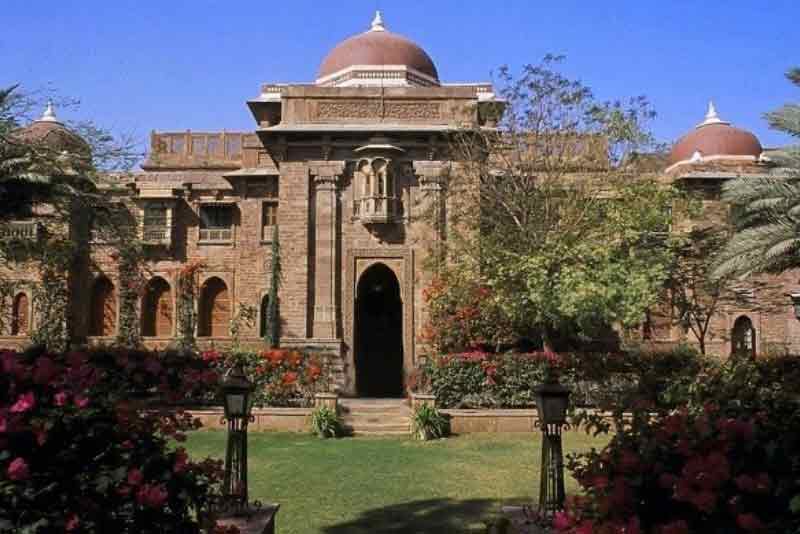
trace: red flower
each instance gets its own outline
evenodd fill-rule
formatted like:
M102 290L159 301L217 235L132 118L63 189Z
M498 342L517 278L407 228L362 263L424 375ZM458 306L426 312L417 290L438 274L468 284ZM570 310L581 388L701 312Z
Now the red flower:
M559 531L563 531L567 530L573 526L574 522L572 517L566 512L559 511L555 513L552 524L555 529Z
M59 392L54 395L54 401L55 405L60 407L65 405L67 401L68 396L67 393L62 391L63 392Z
M209 362L214 362L220 359L222 355L218 352L214 350L210 350L202 353L201 357L204 361Z
M0 415L0 433L5 433L7 430L7 421L5 417L1 412Z
M699 510L706 513L711 513L714 509L716 505L717 499L715 495L709 491L703 491L696 493L690 497L689 501Z
M32 391L19 396L17 400L10 410L11 413L23 413L32 409L35 405L35 397Z
M593 534L594 530L594 525L593 521L589 520L584 520L580 525L574 532L574 534Z
M290 385L296 383L298 378L298 374L296 372L288 371L283 375L282 380L283 385Z
M758 531L764 529L764 525L759 519L759 518L752 514L739 514L736 519L737 525L741 528L746 531Z
M167 499L168 493L163 485L157 485L145 484L136 492L136 497L137 501L140 505L155 508L161 507Z
M69 532L77 530L80 523L79 518L73 513L68 519L65 525L65 531Z
M172 470L176 473L182 472L186 470L188 466L188 455L184 448L177 448L175 455L175 462Z
M143 481L144 477L142 473L139 469L134 468L129 471L127 477L127 483L132 486L136 486L140 485Z
M89 404L89 398L85 396L77 396L79 397L75 397L74 402L76 407L80 409L82 409L86 408Z
M7 470L8 479L14 481L19 481L27 479L29 476L29 468L27 464L23 458L18 457L11 462Z

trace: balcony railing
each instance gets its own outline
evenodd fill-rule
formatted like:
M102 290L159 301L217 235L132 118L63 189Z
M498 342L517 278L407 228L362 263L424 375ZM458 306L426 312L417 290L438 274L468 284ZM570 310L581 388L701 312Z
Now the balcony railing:
M38 239L40 226L38 222L13 222L2 224L0 224L0 239L8 240L9 239L32 240Z
M357 199L355 206L355 216L359 218L363 223L370 224L382 224L395 222L398 216L398 203L396 197L384 196L368 196Z
M151 134L151 152L143 167L178 167L183 166L194 167L199 166L237 168L241 165L243 150L247 134L240 132L175 132L155 133Z
M199 240L209 242L229 242L233 240L233 232L232 228L201 228L199 234Z
M143 231L143 241L150 243L164 243L169 241L170 233L169 228L164 225L154 226L144 226Z

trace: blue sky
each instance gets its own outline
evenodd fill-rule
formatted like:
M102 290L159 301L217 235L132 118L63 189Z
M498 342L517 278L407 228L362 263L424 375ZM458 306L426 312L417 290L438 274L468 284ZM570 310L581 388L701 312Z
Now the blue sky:
M27 89L55 88L61 95L81 98L81 108L68 111L66 119L93 119L101 125L145 140L150 130L249 130L254 126L244 101L256 95L262 82L312 82L321 59L339 40L367 29L376 7L383 10L387 28L415 40L433 57L443 81L490 81L492 70L505 63L513 67L537 62L547 53L566 54L565 71L593 88L601 99L647 94L660 114L652 126L659 140L671 142L702 119L709 98L713 98L722 117L755 133L766 147L790 142L790 138L769 130L761 115L788 101L800 101L800 92L782 78L788 67L800 65L797 23L800 19L800 0L641 0L637 1L431 0L244 1L180 0L2 0L3 31L0 35L0 87L20 82Z

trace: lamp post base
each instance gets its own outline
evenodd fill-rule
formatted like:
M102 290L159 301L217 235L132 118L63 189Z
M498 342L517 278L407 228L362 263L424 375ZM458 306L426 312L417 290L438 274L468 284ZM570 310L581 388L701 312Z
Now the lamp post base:
M280 504L267 504L259 509L255 509L245 515L225 516L218 518L217 524L225 527L234 526L238 528L241 534L274 534L276 515L280 507Z

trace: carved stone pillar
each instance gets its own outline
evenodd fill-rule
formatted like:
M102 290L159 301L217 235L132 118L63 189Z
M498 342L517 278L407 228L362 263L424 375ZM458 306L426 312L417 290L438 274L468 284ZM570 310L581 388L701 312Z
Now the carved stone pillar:
M311 162L310 169L313 177L314 195L314 294L313 322L311 336L317 339L336 339L338 335L337 325L339 305L338 306L337 279L340 269L340 260L338 256L337 235L340 226L338 205L339 188L341 176L344 171L344 162Z
M419 177L420 191L423 202L423 211L431 207L433 216L433 229L438 240L444 239L446 218L444 196L444 188L450 167L449 162L439 161L415 161L413 165L415 174Z

